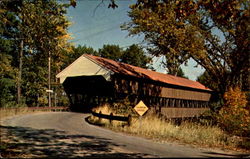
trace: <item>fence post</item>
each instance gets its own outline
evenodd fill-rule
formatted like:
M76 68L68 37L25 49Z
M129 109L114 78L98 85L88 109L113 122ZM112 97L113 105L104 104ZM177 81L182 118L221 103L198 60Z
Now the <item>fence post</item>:
M111 111L110 116L110 125L112 125L112 123L113 113Z
M101 117L97 117L99 118L98 121L100 124L102 120L102 118ZM102 113L100 110L99 112L100 116Z
M130 126L132 121L132 118L130 114L128 116L128 126Z

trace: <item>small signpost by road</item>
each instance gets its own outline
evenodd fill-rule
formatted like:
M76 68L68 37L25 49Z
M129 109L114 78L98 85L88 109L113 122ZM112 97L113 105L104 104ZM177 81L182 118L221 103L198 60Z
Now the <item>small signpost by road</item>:
M140 101L134 108L137 113L141 116L142 116L147 112L148 108L143 102L144 101Z
M144 101L140 101L134 108L135 111L140 115L139 120L139 124L140 122L139 126L141 129L141 119L143 115L147 112L148 108L143 102Z
M53 93L53 90L46 90L46 92L51 93Z

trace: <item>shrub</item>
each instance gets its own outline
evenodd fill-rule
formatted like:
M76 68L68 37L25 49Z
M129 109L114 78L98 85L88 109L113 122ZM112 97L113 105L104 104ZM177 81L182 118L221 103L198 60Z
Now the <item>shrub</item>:
M113 105L111 105L111 107L117 115L118 114L127 115L129 114L133 116L136 115L135 111L133 109L134 105L130 102L128 98L126 98L118 102L113 103Z
M244 136L250 136L250 108L248 103L247 102L246 94L240 90L241 89L237 87L233 89L231 88L224 94L225 104L224 106L219 112L218 120L222 128L233 135Z

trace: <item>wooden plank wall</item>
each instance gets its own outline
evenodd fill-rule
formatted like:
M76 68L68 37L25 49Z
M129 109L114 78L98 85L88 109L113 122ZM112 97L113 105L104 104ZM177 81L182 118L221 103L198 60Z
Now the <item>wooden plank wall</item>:
M160 114L161 114L168 118L174 118L189 117L193 117L198 116L204 112L205 111L209 109L207 108L191 108L193 109L187 108L170 108L164 107L162 108L161 109Z
M120 78L115 78L114 83L114 87L117 93L122 93L133 94L141 96L151 96L169 98L182 99L189 100L208 101L209 101L211 94L208 92L201 91L197 90L188 90L184 88L183 89L177 88L170 88L153 84L131 80Z

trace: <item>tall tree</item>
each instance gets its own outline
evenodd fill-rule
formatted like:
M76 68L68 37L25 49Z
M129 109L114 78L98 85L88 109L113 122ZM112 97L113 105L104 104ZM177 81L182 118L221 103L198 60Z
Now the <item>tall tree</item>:
M66 57L63 61L63 65L62 68L65 68L66 67L73 62L82 55L85 54L90 54L98 56L99 55L98 52L91 47L87 47L85 44L84 46L78 45L77 47L73 46L72 45L72 50L69 52L64 52L66 53Z
M213 92L210 100L211 103L210 108L211 110L216 112L220 109L223 104L222 102L223 96L222 96L223 94L218 93L220 92L218 83L214 81L210 75L209 75L207 71L204 72L200 75L197 77L196 81L197 81L202 84L214 91Z
M137 45L133 44L134 45L129 46L123 53L121 57L121 62L122 62L136 66L144 68L148 68L149 67L148 64L153 60L150 57L145 55L145 53L142 48Z
M128 64L144 68L148 68L153 69L151 65L150 64L152 61L152 59L148 56L145 55L145 53L142 48L137 45L134 44L130 46L125 50L124 50L117 45L103 45L103 48L99 49L98 55L102 57L111 59L119 62L123 62Z
M19 43L16 39L18 36L18 30L17 26L19 25L19 21L16 19L16 15L12 12L16 10L17 10L17 5L18 7L20 3L17 1L4 1L0 3L0 58L0 88L0 105L1 107L6 106L12 104L14 104L17 98L16 93L17 93L16 88L17 75L18 69L17 70L18 64L18 59L17 61L18 55L18 47L19 49L18 43Z
M224 93L229 86L234 86L238 85L242 88L243 83L247 82L247 79L249 75L249 34L250 30L249 7L249 0L230 0L232 1L223 0L219 1L215 0L185 0L181 1L177 0L158 0L154 1L138 0L136 4L131 6L131 11L128 13L131 18L131 22L125 24L123 28L128 30L132 36L133 35L142 33L145 35L145 39L152 47L152 54L157 55L163 55L167 56L169 66L182 64L182 63L187 61L187 59L192 58L207 71L215 83L218 83L220 93Z
M45 96L46 84L43 77L47 74L49 82L50 80L50 72L45 70L53 70L52 76L59 70L62 64L61 61L64 57L63 51L69 51L70 46L67 41L69 37L67 33L67 27L69 26L69 22L66 17L66 7L70 6L59 3L54 0L47 1L37 0L25 0L23 1L4 1L0 3L1 7L1 20L0 31L4 30L1 35L1 39L15 41L11 47L15 48L16 52L10 53L14 60L12 61L17 61L17 55L12 53L17 53L23 51L23 55L24 65L23 69L19 69L19 73L23 70L24 79L22 79L23 87L24 88L23 92L27 97L25 98L34 98L40 93ZM21 41L23 41L23 50L20 46ZM47 69L49 62L52 66L48 69ZM13 66L17 67L16 62ZM19 64L23 61L19 60ZM33 92L31 96L31 92Z
M100 49L99 50L98 52L99 56L106 58L107 58L117 61L121 61L122 51L122 49L118 46L120 45L113 45L107 44L109 45L102 45L104 46Z
M130 46L125 50L123 50L119 45L115 45L109 44L104 46L97 51L92 48L93 47L82 46L80 45L77 47L72 46L72 51L67 53L66 57L63 61L63 68L67 67L68 65L74 61L83 54L90 54L114 60L120 62L122 62L136 66L144 68L148 68L153 69L153 67L149 64L152 62L152 58L146 55L145 54L144 50L139 46L134 44Z
M14 103L16 98L15 96L16 92L15 88L16 76L17 70L13 67L11 65L12 57L9 55L3 52L1 52L0 57L0 62L1 60L0 67L0 107L3 107L7 105L12 104Z
M203 84L214 91L220 92L219 91L219 87L218 83L214 82L212 78L209 75L207 71L205 71L205 72L198 76L196 80L197 81Z
M44 59L40 64L41 67L48 67L47 78L48 85L47 89L51 91L51 81L54 76L59 70L63 56L62 51L66 50L67 51L69 50L70 46L67 41L69 39L69 35L67 33L67 28L70 24L65 15L66 13L66 5L60 4L53 0L47 1L38 0L36 1L24 1L23 6L20 10L19 16L22 21L20 28L21 31L25 40L24 42L28 43L29 48L33 51L29 54L33 55L34 59L41 58L39 59ZM51 106L51 94L49 91L49 106ZM53 61L53 66L51 65Z

